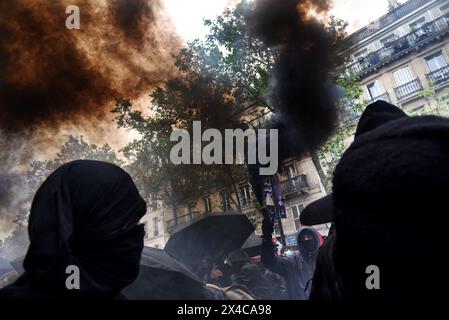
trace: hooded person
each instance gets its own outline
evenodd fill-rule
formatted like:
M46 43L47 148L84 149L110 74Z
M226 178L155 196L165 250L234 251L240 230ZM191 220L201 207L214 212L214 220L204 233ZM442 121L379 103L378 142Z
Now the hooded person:
M449 265L445 255L448 245L447 231L449 204L447 197L449 190L449 119L433 116L422 116L392 121L357 138L343 155L334 172L333 187L335 232L330 243L332 247L322 261L331 265L334 281L321 281L322 288L314 279L313 299L442 299L441 293L449 284L447 273Z
M262 223L263 238L261 249L261 260L265 267L285 278L287 289L290 300L307 300L309 296L311 288L311 281L314 273L315 265L315 261L320 245L320 237L318 233L314 228L310 227L301 228L297 235L297 241L299 254L288 257L275 256L271 239L273 231L273 223L269 220L265 218Z
M333 251L335 236L335 225L332 224L328 237L321 248L317 258L315 275L313 281L313 286L310 299L323 299L327 300L334 299L340 299L341 296L339 279L335 276L335 272L333 262ZM375 129L391 121L408 117L406 113L397 107L385 101L378 100L365 108L359 120L354 136L354 140ZM335 215L333 193L331 193L326 196L308 205L301 213L300 220L303 225L314 225L326 223L333 223Z
M382 100L378 100L367 106L361 115L354 135L354 140L366 133L379 127L391 121L408 117L406 113L397 107L389 103ZM301 212L300 219L302 225L312 226L332 222L334 218L333 201L333 194L331 193L326 196L317 200L306 206L306 208Z
M299 252L304 262L303 270L303 274L308 274L303 278L311 280L313 276L315 268L316 259L319 249L321 245L322 239L321 235L312 227L301 227L298 233L297 238L297 243ZM307 290L310 294L311 287L309 281L307 284Z
M113 299L119 296L121 290L135 280L139 271L139 265L143 244L144 230L139 221L146 211L146 203L141 197L132 179L124 170L113 164L97 161L79 160L65 164L53 172L40 187L33 200L29 218L28 229L30 244L24 262L24 273L11 285L0 290L0 299L51 299L86 298ZM78 279L70 278L71 275Z

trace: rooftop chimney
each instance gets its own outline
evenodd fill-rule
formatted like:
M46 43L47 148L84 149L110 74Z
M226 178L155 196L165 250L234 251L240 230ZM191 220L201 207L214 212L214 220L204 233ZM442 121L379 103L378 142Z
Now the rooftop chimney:
M398 1L396 0L387 0L389 4L389 9L390 11L395 9L400 5Z

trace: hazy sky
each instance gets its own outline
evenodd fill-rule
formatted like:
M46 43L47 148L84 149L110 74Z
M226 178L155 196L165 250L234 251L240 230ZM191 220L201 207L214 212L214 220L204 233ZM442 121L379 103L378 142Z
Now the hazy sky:
M184 39L189 40L194 38L201 37L208 31L202 24L203 18L211 18L221 13L224 8L236 1L234 0L194 0L190 1L182 0L164 0L165 5L176 27L178 32ZM388 0L334 0L332 9L330 14L334 15L349 22L348 32L353 32L386 13L388 9Z
M388 12L388 0L334 0L333 7L331 14L335 16L344 20L348 21L349 25L348 28L348 32L353 32L365 26L370 22L375 20L383 15ZM403 0L397 2L402 3L405 1Z

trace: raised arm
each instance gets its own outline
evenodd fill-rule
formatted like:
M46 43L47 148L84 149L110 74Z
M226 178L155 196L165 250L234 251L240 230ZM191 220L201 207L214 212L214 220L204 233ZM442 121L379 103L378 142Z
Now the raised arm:
M269 218L264 218L262 224L262 230L263 234L262 236L261 257L261 261L267 269L280 275L285 276L287 270L285 267L285 265L287 258L280 257L276 256L274 251L275 249L272 240L272 235L274 228L273 222Z

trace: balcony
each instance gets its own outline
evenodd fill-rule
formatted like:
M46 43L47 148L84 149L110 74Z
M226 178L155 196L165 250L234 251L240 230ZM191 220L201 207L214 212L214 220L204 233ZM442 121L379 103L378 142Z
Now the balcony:
M281 189L283 193L283 194L288 195L294 193L306 193L309 187L307 180L307 176L305 175L298 175L298 176L291 178L281 182Z
M440 41L444 37L449 36L449 13L442 16L403 36L384 44L383 48L378 50L358 59L357 61L347 66L347 69L361 78L366 76L384 66L391 64L411 52L415 52L436 40Z
M369 100L369 103L371 103L375 102L379 100L382 100L387 102L391 102L388 92L386 92Z
M432 72L426 75L427 79L431 82L436 85L439 85L448 81L449 81L449 65L446 65L446 66Z
M253 207L254 203L252 199L250 198L245 198L241 197L240 200L241 208L243 209L247 209Z
M405 84L398 87L394 88L395 93L398 101L402 101L415 95L422 91L423 89L422 85L418 78L414 80L409 82Z
M429 0L409 0L398 7L392 10L369 25L355 32L347 37L348 44L355 44L359 43L368 37L382 29L390 25L409 14L420 8L429 2Z

